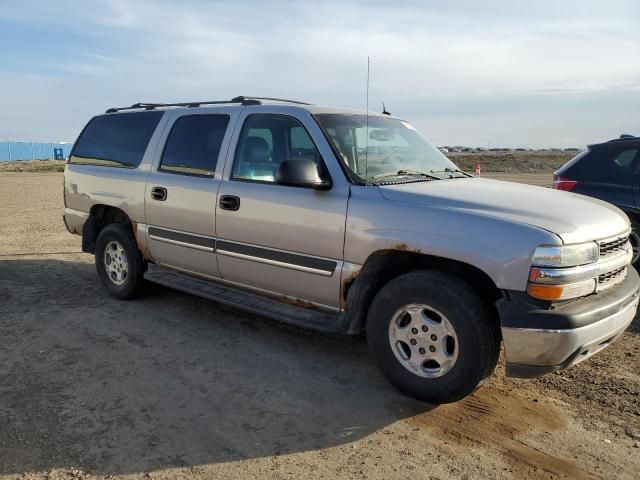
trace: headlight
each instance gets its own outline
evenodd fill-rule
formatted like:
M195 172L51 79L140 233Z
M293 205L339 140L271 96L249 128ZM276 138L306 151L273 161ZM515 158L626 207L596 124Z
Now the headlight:
M582 265L596 262L599 258L599 246L594 242L580 244L552 246L541 246L535 249L532 261L532 266L545 267L569 267Z
M541 246L536 249L533 256L527 289L528 294L535 298L553 301L563 300L585 296L596 291L596 283L597 271L592 269L595 265L588 267L587 265L596 263L599 259L599 246L595 241L581 244L550 246Z

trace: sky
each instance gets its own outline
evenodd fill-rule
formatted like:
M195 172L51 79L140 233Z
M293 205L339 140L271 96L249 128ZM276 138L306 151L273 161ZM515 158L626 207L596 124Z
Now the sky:
M435 144L492 147L579 147L629 133L640 134L640 0L539 0L533 1L461 0L277 1L239 0L223 2L212 0L153 1L139 0L46 1L0 0L0 140L74 141L86 120L110 107L137 103L225 99L242 94L294 98L320 104L365 108L367 57L371 58L369 108L381 111L383 102L393 114L411 122Z

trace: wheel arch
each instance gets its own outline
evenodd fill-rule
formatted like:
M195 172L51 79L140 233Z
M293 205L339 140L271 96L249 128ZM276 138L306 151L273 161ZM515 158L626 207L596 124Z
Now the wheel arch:
M135 239L134 225L126 212L119 208L104 204L96 204L91 207L88 217L83 226L82 233L82 248L83 252L91 253L95 253L95 246L96 240L101 230L106 226L110 224L117 223L123 224L129 228L131 233Z
M345 331L350 334L360 334L364 329L369 307L375 295L385 284L403 274L420 270L435 270L445 272L456 276L471 286L484 302L490 315L495 321L495 326L499 331L499 318L495 303L503 295L489 275L480 269L470 264L452 259L415 252L396 250L379 250L370 255L359 272L353 274L343 281L341 291L341 301L344 307L345 323Z

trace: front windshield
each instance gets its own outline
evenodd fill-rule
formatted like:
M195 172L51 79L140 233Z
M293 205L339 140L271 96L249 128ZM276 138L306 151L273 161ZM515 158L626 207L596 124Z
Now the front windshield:
M351 114L317 114L316 117L327 133L345 166L360 179L376 183L379 179L400 175L416 175L423 174L440 178L444 172L457 171L457 167L434 146L421 136L409 123L396 119L377 116L369 116L368 123L365 115Z

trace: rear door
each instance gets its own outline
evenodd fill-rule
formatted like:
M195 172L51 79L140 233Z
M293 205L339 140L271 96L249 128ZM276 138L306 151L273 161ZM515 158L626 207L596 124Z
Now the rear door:
M349 186L319 128L307 111L290 112L273 107L273 113L266 113L264 105L257 114L248 107L239 122L235 152L229 152L229 159L220 191L216 223L218 237L217 256L223 279L241 285L334 308L339 308L340 273L342 265L345 224ZM296 158L313 159L324 173L332 178L333 188L324 191L276 184L275 175L282 161ZM334 162L325 164L325 157Z
M233 109L216 108L185 113L184 111L170 112L171 117L165 131L147 182L145 196L145 214L147 226L147 239L150 255L157 264L168 266L192 273L218 278L219 272L215 254L215 219L217 194L222 175L222 168L237 114Z

